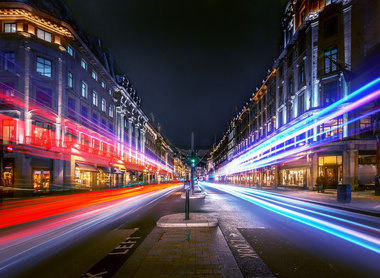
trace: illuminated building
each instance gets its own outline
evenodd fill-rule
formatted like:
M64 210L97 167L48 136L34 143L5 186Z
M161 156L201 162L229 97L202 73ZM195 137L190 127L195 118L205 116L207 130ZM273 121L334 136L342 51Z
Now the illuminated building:
M280 54L260 87L256 89L249 101L231 122L236 129L234 154L231 158L229 148L223 148L224 137L212 154L214 165L219 171L219 178L233 183L251 186L285 186L313 188L318 176L325 175L327 188L335 188L339 184L350 184L355 187L373 184L379 159L378 148L379 119L377 94L371 94L377 90L377 82L368 92L362 93L357 90L379 77L379 51L380 33L376 23L379 18L380 4L375 1L335 0L310 0L308 1L289 1L286 5L281 20L283 32L283 40ZM359 105L360 101L352 95L360 92L360 98L367 101ZM219 157L227 157L223 162Z
M147 152L146 143L148 119L140 107L141 101L133 86L116 64L111 54L103 50L101 40L86 35L76 22L63 1L28 1L0 2L0 97L1 137L3 146L12 145L13 153L4 153L3 164L3 179L5 184L22 189L16 192L43 192L73 186L77 188L91 189L121 186L133 182L141 182L148 173L154 175L163 170L167 179L171 178L173 164L168 153L163 158L161 150L157 158L155 153Z

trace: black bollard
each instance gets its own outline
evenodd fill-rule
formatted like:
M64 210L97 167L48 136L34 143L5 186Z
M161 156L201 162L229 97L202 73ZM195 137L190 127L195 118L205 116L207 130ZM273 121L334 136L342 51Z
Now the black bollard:
M185 220L189 220L189 191L190 190L186 189L186 195L185 210Z

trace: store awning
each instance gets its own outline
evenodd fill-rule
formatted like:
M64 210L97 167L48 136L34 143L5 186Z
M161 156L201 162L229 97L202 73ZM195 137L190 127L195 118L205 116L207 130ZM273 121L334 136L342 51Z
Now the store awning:
M109 167L104 167L98 166L97 168L101 170L105 173L111 173L111 171Z
M124 173L117 168L113 168L113 173L117 174L121 174Z
M75 163L76 167L77 167L81 170L89 172L99 172L97 168L93 165L91 165L80 163Z
M142 172L145 168L145 166L141 165L139 165L127 162L124 162L124 166L127 170L131 171L135 171Z

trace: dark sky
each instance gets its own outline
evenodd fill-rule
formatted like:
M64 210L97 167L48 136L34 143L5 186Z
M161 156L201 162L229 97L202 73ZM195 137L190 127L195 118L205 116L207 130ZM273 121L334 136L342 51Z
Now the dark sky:
M217 144L225 132L228 123L244 105L266 75L267 70L271 67L278 54L279 42L281 37L280 18L286 0L122 0L65 0L79 22L87 33L100 37L106 49L110 50L120 67L125 73L142 99L142 108L149 117L153 112L156 122L160 123L163 134L176 146L182 148L190 148L192 130L195 135L195 149L210 148L216 139Z

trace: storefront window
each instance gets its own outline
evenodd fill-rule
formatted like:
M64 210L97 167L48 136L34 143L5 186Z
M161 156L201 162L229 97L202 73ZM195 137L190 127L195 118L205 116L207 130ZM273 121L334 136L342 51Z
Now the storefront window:
M81 187L90 187L91 181L91 172L87 172L79 169L76 169L75 172L75 183Z
M4 183L3 194L5 196L11 196L13 195L14 179L13 172L14 174L14 169L13 167L14 163L12 159L4 159L3 164L4 162L3 175L3 185Z
M48 191L50 186L50 171L36 170L34 172L34 190L37 191Z
M306 182L306 169L284 169L280 171L281 185L292 186L305 186Z
M342 183L343 172L342 161L342 156L323 156L318 158L318 165L319 163L318 172L318 176L324 176L325 178L325 188L336 188L338 184Z

